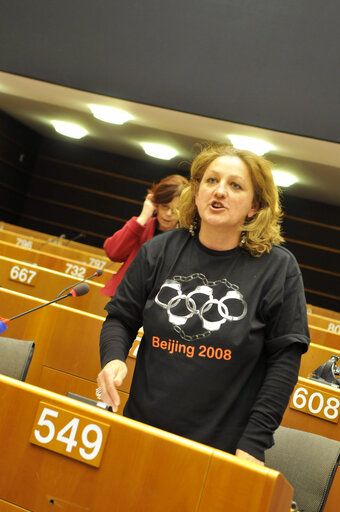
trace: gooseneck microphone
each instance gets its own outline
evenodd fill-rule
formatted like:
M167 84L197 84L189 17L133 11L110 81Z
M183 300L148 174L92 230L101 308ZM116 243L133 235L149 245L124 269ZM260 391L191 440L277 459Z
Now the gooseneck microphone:
M37 250L41 250L41 248L48 244L53 243L58 245L62 244L62 240L66 238L66 234L62 234L58 236L60 237L51 237L46 240L37 247Z
M6 318L0 317L0 334L7 329L7 324L11 321L15 319L37 310L53 303L57 302L70 296L74 296L73 297L85 295L90 289L88 283L79 283L73 287L69 293L32 309L14 316L8 319Z
M86 235L82 233L78 233L77 235L70 239L66 242L65 246L69 245L69 243L77 240L81 238L85 238L86 236Z
M93 277L101 276L103 272L101 269L98 269L95 273L88 277L78 282L77 286L82 283L83 283L88 280L95 278ZM74 285L72 285L64 289L58 294L56 298L57 298L68 290L74 287Z

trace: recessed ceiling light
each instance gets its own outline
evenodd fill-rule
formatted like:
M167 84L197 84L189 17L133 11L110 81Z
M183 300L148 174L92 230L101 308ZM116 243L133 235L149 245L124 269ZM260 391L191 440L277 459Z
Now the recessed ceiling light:
M273 176L275 184L278 186L283 187L288 187L299 181L298 180L297 177L285 171L274 170L276 171L272 171Z
M251 137L238 135L233 135L228 135L228 137L235 148L240 149L248 150L258 155L262 155L276 148L271 144L265 141Z
M153 157L166 160L170 160L178 154L178 152L169 146L153 143L142 142L141 145L144 149L145 153Z
M134 118L133 116L127 112L116 108L105 106L91 104L89 106L95 118L112 124L116 124L120 125Z
M56 120L53 120L52 123L56 131L61 134L72 138L79 139L83 137L88 133L85 129L78 125L73 123L60 121Z

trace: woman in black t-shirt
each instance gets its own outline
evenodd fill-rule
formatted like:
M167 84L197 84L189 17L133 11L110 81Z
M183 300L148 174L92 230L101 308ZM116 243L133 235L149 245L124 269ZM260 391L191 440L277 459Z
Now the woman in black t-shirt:
M114 297L107 305L108 316L103 325L100 343L102 370L98 376L98 395L116 411L120 400L117 391L127 373L125 360L139 326L143 323L144 333L139 350L129 398L124 410L126 416L237 455L242 458L263 464L265 451L273 444L273 433L279 424L298 376L301 354L307 350L309 339L304 291L300 271L294 256L280 245L283 240L280 231L281 208L277 189L273 180L270 163L264 157L222 145L205 148L192 162L190 183L181 194L179 217L183 228L160 235L144 244L126 273Z

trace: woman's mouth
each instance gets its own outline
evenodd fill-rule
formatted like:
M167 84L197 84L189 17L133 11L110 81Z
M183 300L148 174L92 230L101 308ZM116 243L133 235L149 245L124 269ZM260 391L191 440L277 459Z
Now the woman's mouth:
M225 207L221 202L217 201L213 201L210 205L214 210L218 210L226 208Z

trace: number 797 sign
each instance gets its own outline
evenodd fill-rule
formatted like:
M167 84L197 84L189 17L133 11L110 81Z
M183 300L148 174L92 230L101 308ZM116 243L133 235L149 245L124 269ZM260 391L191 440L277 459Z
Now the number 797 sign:
M30 438L30 442L47 449L86 463L99 468L106 441L109 432L110 426L101 422L96 421L55 406L40 402Z

